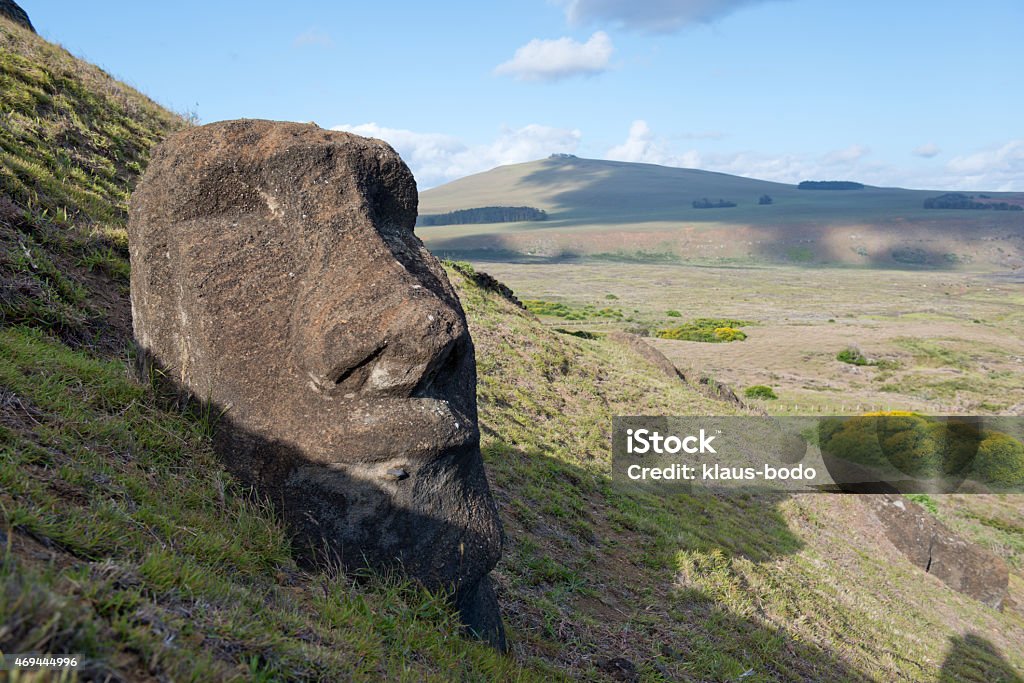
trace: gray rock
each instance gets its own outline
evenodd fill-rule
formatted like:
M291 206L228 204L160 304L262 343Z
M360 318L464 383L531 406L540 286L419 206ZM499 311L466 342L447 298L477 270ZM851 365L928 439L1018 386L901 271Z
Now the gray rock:
M0 16L4 17L34 32L35 30L29 19L27 13L16 3L12 0L0 0Z
M997 609L1001 609L1007 596L1008 568L1004 561L986 550L963 539L931 515L922 507L901 496L893 494L864 495L869 507L882 524L885 533L890 542L915 565L935 576L954 589Z
M484 475L477 422L475 357L463 310L440 264L413 233L417 207L416 181L399 157L386 143L304 124L243 120L211 124L177 133L158 147L131 201L129 230L133 324L138 345L190 396L213 403L215 414L225 411L214 445L230 470L271 498L295 536L295 547L309 563L331 556L350 569L397 567L429 588L450 590L468 628L504 649L504 633L488 574L499 558L503 531Z

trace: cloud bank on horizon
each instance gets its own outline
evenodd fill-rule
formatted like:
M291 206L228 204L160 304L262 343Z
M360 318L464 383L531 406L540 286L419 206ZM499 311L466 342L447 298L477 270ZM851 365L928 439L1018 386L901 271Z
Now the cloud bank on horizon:
M610 160L707 170L764 180L794 184L804 180L827 179L850 179L878 186L895 186L941 190L1024 191L1024 138L953 158L926 176L872 160L870 148L862 144L853 144L818 155L798 154L769 154L752 151L709 153L693 149L677 150L671 140L657 135L645 120L634 120L621 143L611 146L597 157ZM491 141L481 144L470 144L452 135L386 127L375 123L338 125L334 129L385 140L395 148L413 171L421 191L499 166L537 160L556 153L576 154L585 141L581 131L534 124L516 128L502 127ZM941 152L934 143L924 143L910 153L933 158ZM710 134L692 134L675 137L702 138Z
M582 135L580 131L533 124L517 128L502 127L495 138L487 144L470 145L454 136L437 133L426 133L386 127L373 122L355 125L338 125L332 129L384 140L394 147L413 172L421 191L466 176L488 170L497 166L530 161L556 153L574 153L577 149Z

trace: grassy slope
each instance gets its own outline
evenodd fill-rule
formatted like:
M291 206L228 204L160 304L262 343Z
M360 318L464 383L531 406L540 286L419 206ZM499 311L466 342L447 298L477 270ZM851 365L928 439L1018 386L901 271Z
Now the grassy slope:
M602 160L556 158L504 166L422 192L420 213L442 213L463 208L493 205L529 205L548 211L550 219L543 222L429 227L421 230L430 248L454 253L501 249L536 254L611 254L623 251L669 252L692 260L695 256L807 261L824 260L861 264L866 260L891 260L890 250L911 247L925 252L931 265L948 267L962 259L996 261L1023 256L1019 241L1024 231L1024 214L1017 212L923 210L923 199L941 192L869 187L859 191L807 191L788 185L698 170ZM733 200L739 206L725 209L692 209L691 201L704 198ZM982 236L997 240L1005 252L988 253L990 245L971 244ZM759 196L769 194L775 202L767 207L758 205ZM899 244L885 238L896 231L904 238ZM992 193L993 197L1022 197L1021 193ZM900 256L907 263L921 257L911 253ZM723 253L722 243L738 241ZM1017 238L1005 239L1009 230Z
M116 166L132 152L141 167L149 143L182 123L140 96L2 20L3 101L4 125L3 189L16 206L0 218L3 231L4 322L0 334L0 651L84 652L91 673L131 680L326 679L487 680L609 677L608 658L625 657L649 680L895 679L930 680L959 666L965 680L988 681L1011 665L1021 666L1022 618L982 608L909 567L876 536L855 498L724 499L690 495L664 500L618 491L608 483L608 427L611 414L729 412L613 344L558 335L452 269L477 341L484 454L508 532L508 548L496 574L516 656L510 660L463 639L442 600L385 577L301 572L291 559L286 534L267 508L220 470L208 445L214 416L177 411L156 389L128 380L123 236L124 202L135 175ZM81 78L80 100L66 81L60 91L76 112L96 93L116 93L85 117L68 115L67 163L45 132L62 119L39 97L35 113L8 114L39 81ZM134 120L111 138L100 126L108 114ZM42 85L42 93L56 99L56 87ZM106 159L116 175L101 175ZM17 258L23 244L32 257Z
M127 284L126 237L123 227L131 184L144 165L152 144L185 122L89 64L76 60L62 50L5 20L0 25L0 223L0 277L0 319L9 324L25 322L47 326L72 343L95 342L112 332L109 328L124 301Z

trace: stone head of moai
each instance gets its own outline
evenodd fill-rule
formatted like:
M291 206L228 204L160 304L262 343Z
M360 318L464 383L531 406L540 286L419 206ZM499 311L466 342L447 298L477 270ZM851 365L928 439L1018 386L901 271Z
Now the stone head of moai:
M129 231L133 325L138 346L183 391L223 414L215 439L215 448L230 470L270 499L294 535L296 551L308 562L327 557L347 567L397 568L430 588L451 590L467 627L503 648L504 637L489 574L500 554L502 530L484 474L477 427L475 357L464 313L442 267L414 234L418 195L414 178L399 156L384 142L307 125L241 119L184 130L158 146L131 201Z

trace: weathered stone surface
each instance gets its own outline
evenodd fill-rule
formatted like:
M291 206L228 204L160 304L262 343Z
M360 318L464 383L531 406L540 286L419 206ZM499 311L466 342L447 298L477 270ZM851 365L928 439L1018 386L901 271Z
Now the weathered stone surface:
M131 201L129 231L133 320L137 342L185 391L226 411L214 443L229 469L270 497L294 533L296 546L308 560L335 555L347 568L396 566L431 588L451 588L467 626L500 647L505 646L500 617L488 573L499 558L503 530L483 472L477 422L475 357L463 310L440 264L413 234L417 205L416 181L396 153L385 143L310 125L243 120L206 125L179 133L158 147Z
M1008 568L1003 560L982 548L959 537L920 506L899 495L882 494L863 496L869 507L882 524L887 537L913 564L934 575L954 589L997 609L1001 609L1007 594Z
M645 342L642 338L635 334L619 331L609 333L609 339L619 344L626 346L650 362L660 371L669 378L687 381L685 375L662 353Z
M609 339L627 347L650 362L666 376L672 379L678 379L687 383L702 394L711 398L731 403L755 413L767 415L765 411L755 406L748 406L725 384L706 376L700 376L696 382L692 382L663 353L648 343L640 336L632 333L616 331L608 334Z
M16 3L11 0L0 0L0 15L34 32L35 30L29 19L27 13Z

